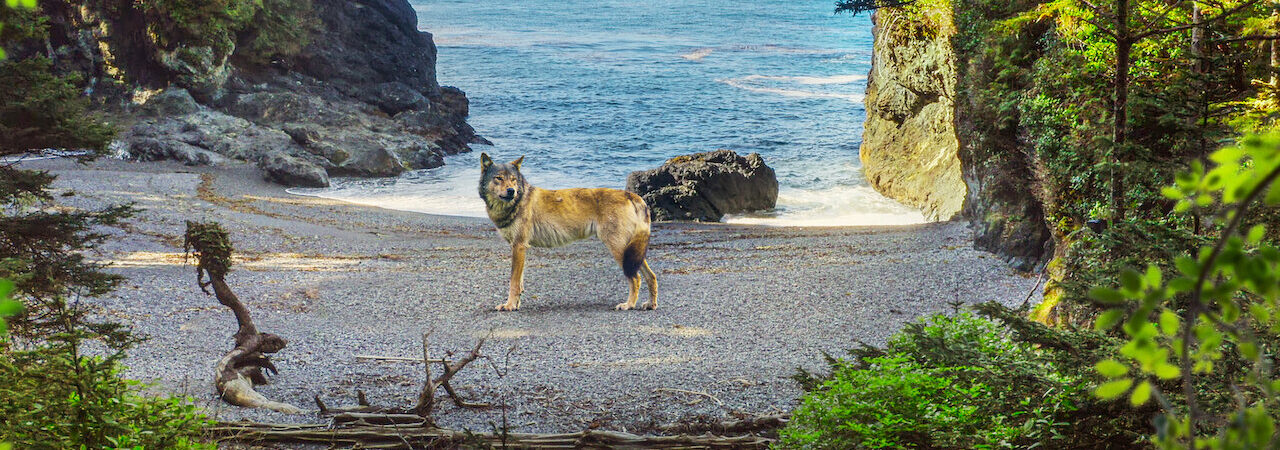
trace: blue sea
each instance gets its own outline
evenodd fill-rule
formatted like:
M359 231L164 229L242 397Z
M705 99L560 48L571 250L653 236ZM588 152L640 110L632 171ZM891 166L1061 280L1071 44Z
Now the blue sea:
M523 155L526 178L542 188L589 187L623 188L629 172L656 167L672 156L724 148L744 153L757 152L776 170L781 187L775 211L727 218L729 222L783 225L860 225L922 223L922 214L875 193L863 177L858 156L864 117L863 93L873 54L870 17L833 14L834 1L529 0L514 2L410 0L418 13L420 29L431 32L438 48L437 72L440 84L461 87L471 100L469 123L495 146L474 146L475 152L446 158L445 167L410 172L393 179L338 179L329 190L300 189L295 192L396 209L448 215L483 216L483 204L476 194L480 150L503 162Z

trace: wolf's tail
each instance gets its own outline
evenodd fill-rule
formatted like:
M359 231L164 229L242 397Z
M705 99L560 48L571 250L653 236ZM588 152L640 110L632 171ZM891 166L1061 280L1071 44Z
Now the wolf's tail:
M627 196L635 210L638 219L641 219L634 234L623 253L622 266L626 278L635 278L644 265L650 234L650 209L640 196L631 192L627 192Z
M649 232L646 228L645 230L639 230L632 238L623 252L622 261L622 267L625 275L628 279L635 278L644 264L649 240Z

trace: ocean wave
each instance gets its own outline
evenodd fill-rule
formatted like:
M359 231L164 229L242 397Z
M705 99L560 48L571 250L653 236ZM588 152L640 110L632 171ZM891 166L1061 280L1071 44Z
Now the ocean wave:
M742 81L760 80L764 80L788 82L793 82L798 84L809 85L847 84L866 79L866 75L853 74L847 75L819 76L779 76L757 75L751 75L741 78Z
M684 54L680 55L683 59L691 61L699 61L709 55L713 53L714 49L710 48L699 48Z
M808 86L846 84L865 78L859 75L848 75L828 77L780 76L750 75L745 77L720 79L715 80L733 87L753 92L773 94L789 97L804 98L835 98L848 100L857 103L863 102L864 94L858 93L836 92L828 92L764 85L761 81L785 82Z

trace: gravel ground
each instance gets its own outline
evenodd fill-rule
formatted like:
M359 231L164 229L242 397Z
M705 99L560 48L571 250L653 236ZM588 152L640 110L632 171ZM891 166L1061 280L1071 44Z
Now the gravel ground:
M492 308L505 299L510 249L487 220L406 213L290 195L246 166L211 170L169 164L104 161L85 166L55 159L23 164L59 174L56 186L76 193L59 201L77 208L132 201L145 210L97 256L129 280L111 296L94 300L103 315L129 324L151 339L129 354L127 376L155 383L160 390L190 394L217 419L298 422L319 421L314 413L293 416L226 406L212 393L213 364L230 348L236 323L228 311L196 288L194 269L180 256L184 219L218 220L229 230L240 259L227 281L252 311L258 327L291 340L274 359L281 373L259 391L270 398L312 409L315 394L331 405L352 405L359 388L377 405L410 406L423 377L420 364L360 359L358 355L420 357L422 332L433 329L432 352L466 352L479 337L493 334L484 350L491 358L468 367L453 382L471 400L508 404L506 419L513 432L572 432L589 427L644 432L657 425L738 414L770 414L792 410L801 392L789 378L796 368L823 369L821 352L839 353L861 341L878 345L906 322L928 313L952 310L952 301L1021 303L1035 282L1012 271L995 256L972 249L971 232L960 222L900 227L795 228L657 223L648 259L659 277L659 310L615 311L612 306L626 297L625 281L599 241L579 242L563 248L529 250L523 310L497 313ZM464 410L447 403L435 413L440 426L485 431L503 420L500 408Z

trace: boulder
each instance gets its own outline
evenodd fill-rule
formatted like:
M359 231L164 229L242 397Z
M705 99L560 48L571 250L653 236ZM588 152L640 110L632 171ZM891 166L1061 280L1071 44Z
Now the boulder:
M627 190L639 194L649 205L655 220L721 221L723 215L775 208L777 199L778 184L774 170L766 165L760 155L753 153L744 157L730 150L717 150L709 152L681 156L668 160L659 168L631 173L627 180Z
M322 168L312 163L289 155L282 152L276 151L265 155L258 163L259 168L263 169L266 180L287 186L312 187L328 187L330 183L327 172Z
M202 110L190 114L147 119L140 122L120 137L126 156L140 160L154 160L171 159L194 165L218 164L229 159L259 161L263 155L273 152L282 152L288 154L306 153L285 132L259 126L245 120L210 110Z
M168 88L150 97L141 107L143 115L154 117L160 117L190 114L199 111L200 106L186 89L178 88Z

